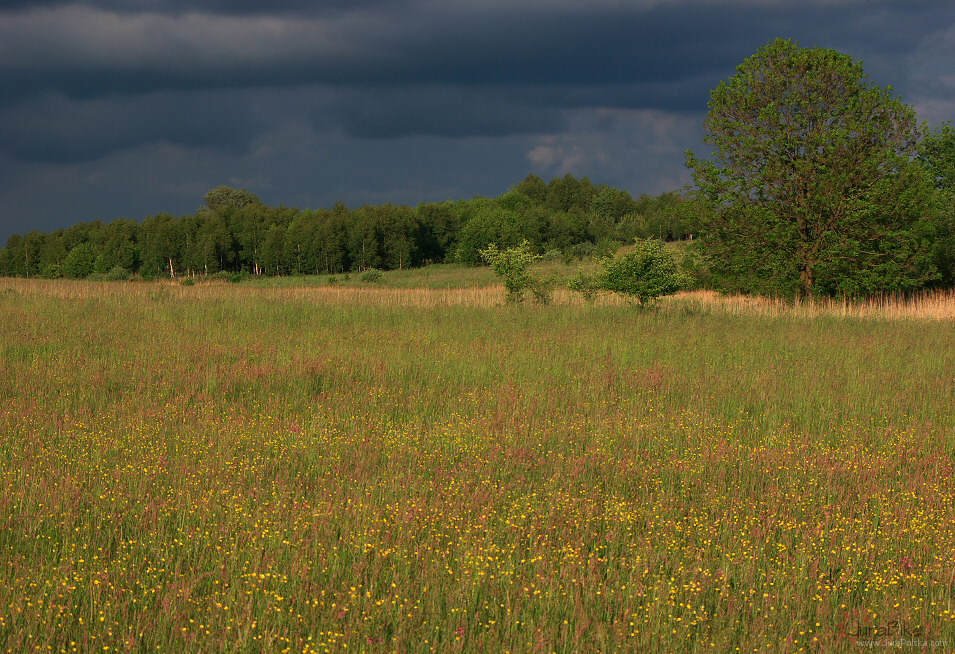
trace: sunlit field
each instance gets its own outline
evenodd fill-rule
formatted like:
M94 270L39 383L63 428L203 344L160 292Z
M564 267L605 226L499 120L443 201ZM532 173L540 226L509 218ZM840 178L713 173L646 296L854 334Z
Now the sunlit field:
M955 648L955 324L944 312L955 303L951 295L867 305L796 305L685 293L648 312L611 297L590 303L561 291L550 305L504 306L502 288L437 267L425 282L413 273L387 274L380 284L321 279L270 285L111 283L0 279L0 650L12 652L744 652L854 651L888 639L920 652Z

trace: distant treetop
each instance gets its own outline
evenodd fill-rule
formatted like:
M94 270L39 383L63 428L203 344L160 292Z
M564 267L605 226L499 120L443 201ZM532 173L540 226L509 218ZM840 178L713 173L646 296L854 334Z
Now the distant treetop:
M232 208L241 208L253 205L262 206L263 202L255 194L250 192L245 189L237 189L224 185L220 185L206 193L204 199L207 209L214 211L219 209Z

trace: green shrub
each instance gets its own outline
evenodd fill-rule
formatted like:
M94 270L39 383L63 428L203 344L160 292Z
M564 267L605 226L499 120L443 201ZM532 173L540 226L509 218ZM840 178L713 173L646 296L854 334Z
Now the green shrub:
M565 263L569 263L574 259L581 260L592 255L594 251L594 244L587 241L585 241L571 246L565 250Z
M182 286L192 286L195 284L195 280L191 277L184 277L179 280L179 284Z
M360 281L367 283L377 283L382 281L383 275L382 271L372 268L362 272L359 277Z
M607 238L602 238L597 241L592 250L592 256L596 258L599 257L605 257L613 255L619 247L620 243L614 240Z
M54 262L47 265L40 276L51 279L55 279L62 278L63 276L60 264Z
M557 285L557 279L553 276L545 278L539 278L533 277L530 286L530 291L535 302L539 304L550 304L553 299L554 290Z
M595 298L597 293L600 289L600 281L596 275L585 272L582 270L578 270L577 274L568 281L568 288L573 291L581 293L586 301L590 302Z
M481 256L488 262L495 274L502 278L503 284L506 290L506 302L522 302L525 291L533 287L537 280L528 271L530 264L541 257L533 253L529 242L525 240L519 246L502 250L492 243L485 249L480 251Z
M660 297L674 293L686 285L687 277L680 269L673 255L662 241L651 239L637 239L633 250L621 255L604 257L600 262L602 269L598 276L599 288L634 298L644 307L651 307L657 304Z
M112 267L104 276L105 281L126 281L129 277L129 272L124 268L118 265Z

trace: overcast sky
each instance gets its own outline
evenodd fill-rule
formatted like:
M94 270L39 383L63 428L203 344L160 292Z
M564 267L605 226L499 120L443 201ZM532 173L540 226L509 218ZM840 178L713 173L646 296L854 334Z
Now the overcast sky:
M221 184L249 189L269 204L318 209L342 200L349 205L434 201L500 194L532 172L547 180L567 173L627 189L634 195L677 189L688 181L683 151L704 152L701 126L710 89L731 75L742 60L776 37L795 38L801 45L831 47L861 59L871 80L892 88L931 125L955 118L955 2L951 0L320 0L88 0L84 2L0 0L0 246L13 231L49 230L81 221L195 212L207 190Z

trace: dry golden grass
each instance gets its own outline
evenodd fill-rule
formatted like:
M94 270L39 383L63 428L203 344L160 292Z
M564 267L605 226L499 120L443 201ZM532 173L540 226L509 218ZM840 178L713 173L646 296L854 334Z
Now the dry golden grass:
M79 299L166 294L171 298L192 299L202 297L212 299L224 299L238 296L268 300L306 300L322 304L342 306L439 307L448 306L489 307L503 304L505 295L503 285L493 284L477 287L443 289L427 288L394 288L383 285L349 286L332 284L321 286L253 287L222 282L201 282L191 286L184 286L171 282L127 283L8 278L0 278L0 292L7 289L20 293L50 296L66 299ZM562 288L554 292L553 304L564 306L579 306L587 304L578 294ZM627 303L619 297L606 294L592 302L598 306L617 306Z
M240 288L243 297L256 297L266 300L303 299L325 304L354 306L437 307L449 306L488 307L502 304L505 296L503 286L496 284L459 288L391 287L387 285L348 286L344 285L259 287L237 286L224 282L201 282L193 286L182 286L174 282L129 283L8 278L0 278L0 292L7 289L23 293L35 293L68 299L80 299L165 293L178 298L206 297L216 299L234 297ZM724 313L741 316L788 317L810 318L819 317L845 317L862 319L948 321L955 320L955 290L930 291L908 297L889 295L858 301L841 298L824 298L816 300L790 302L782 299L739 295L724 295L707 289L679 293L663 299L663 309L691 308L698 311ZM583 306L589 304L581 295L567 289L556 289L551 302L558 306ZM614 294L602 293L589 303L595 306L620 306L628 304L627 300Z
M825 298L816 300L789 302L780 299L735 295L724 295L711 291L701 290L676 294L670 301L689 303L703 309L724 311L736 315L753 315L783 317L801 317L806 318L829 316L891 320L918 320L941 321L955 320L955 291L948 290L927 292L909 297L887 295L856 302L843 298Z

